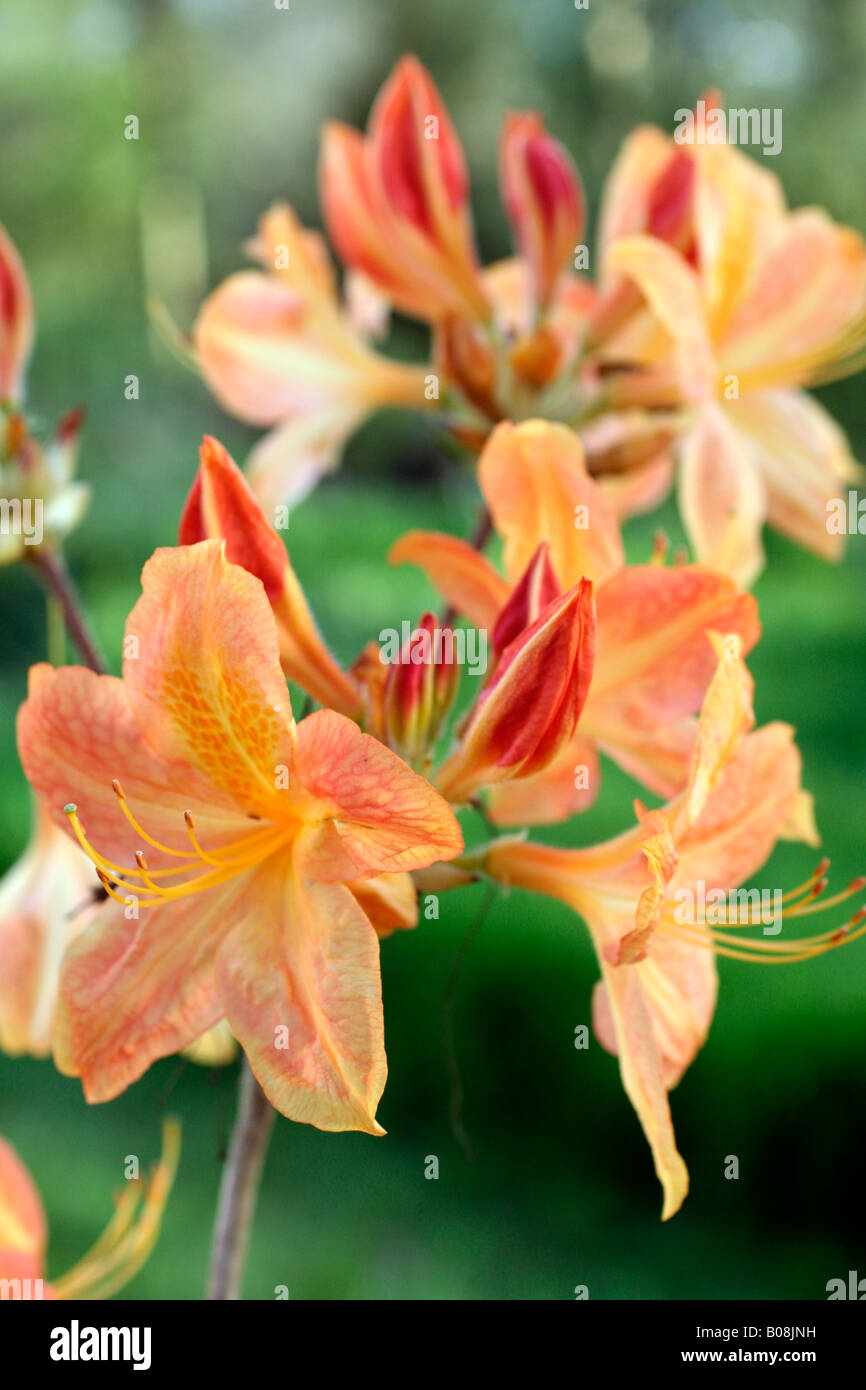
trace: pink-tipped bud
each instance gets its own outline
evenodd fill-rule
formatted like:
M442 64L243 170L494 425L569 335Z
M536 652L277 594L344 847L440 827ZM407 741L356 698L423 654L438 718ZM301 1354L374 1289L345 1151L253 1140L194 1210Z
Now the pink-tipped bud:
M596 621L592 582L582 578L571 590L553 600L530 627L518 635L502 652L491 681L480 696L461 735L459 746L439 772L435 784L442 795L456 803L464 802L483 787L504 780L527 777L547 767L572 739L588 693L594 663Z
M549 556L549 544L545 541L540 544L527 567L498 616L492 634L493 657L497 661L507 646L535 623L542 613L559 595L561 590Z
M402 646L397 659L389 665L384 690L384 717L386 741L412 768L421 769L428 763L434 746L455 697L459 676L455 652L455 634L452 628L439 626L434 614L427 612Z
M345 264L364 273L394 304L406 312L435 322L447 315L485 319L490 312L480 279L471 226L468 177L461 144L433 80L416 57L403 57L383 87L372 110L366 136L336 122L327 125L323 134L320 186L323 214L331 240Z
M688 150L678 147L672 150L670 157L649 189L646 214L646 230L648 234L668 243L685 255L691 253L694 238L693 197L696 168L693 156Z
M34 340L34 314L29 284L23 263L10 237L0 224L0 402L18 403L23 392L23 379Z
M500 178L503 201L513 228L518 251L528 262L536 307L546 307L561 274L573 261L576 246L580 243L585 221L585 200L579 175L566 149L546 132L542 119L537 113L510 113L504 122L500 153Z

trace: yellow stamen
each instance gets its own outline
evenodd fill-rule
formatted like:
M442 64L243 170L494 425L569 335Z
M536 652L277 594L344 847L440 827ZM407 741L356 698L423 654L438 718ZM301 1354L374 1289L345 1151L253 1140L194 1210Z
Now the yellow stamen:
M188 858L197 857L189 851L178 851L166 846L152 838L139 824L129 809L124 791L118 779L114 779L111 786L118 798L122 812L138 835L147 843L161 852L177 857Z
M95 865L99 880L108 895L122 906L155 907L218 885L253 867L287 840L292 832L291 826L267 824L213 853L206 853L196 837L192 812L184 812L185 827L194 849L183 853L171 850L146 833L128 808L125 795L119 782L115 780L112 785L129 822L148 843L163 852L183 858L185 863L170 869L149 869L143 850L135 851L136 869L120 865L100 854L90 843L78 817L76 804L70 802L64 809L81 847ZM195 874L195 868L204 865L209 867L203 872ZM157 880L179 880L168 884Z
M194 820L191 811L187 810L184 813L184 820L190 840L198 856L206 862L214 865L218 865L220 861L207 855L202 849L195 834Z
M809 959L849 943L866 933L866 906L860 908L841 926L813 936L789 941L738 938L732 931L765 923L765 905L748 902L744 908L724 902L714 908L713 917L725 913L725 920L719 924L707 920L707 908L695 922L679 922L673 905L667 904L661 913L659 929L675 939L712 950L718 955L733 959L766 964L789 963ZM866 876L857 877L843 890L821 902L814 901L824 892L828 881L824 875L830 862L824 859L804 883L782 895L783 912L774 916L773 921L780 924L832 908L866 888ZM736 921L726 920L732 910L736 913Z
M163 1145L160 1159L153 1169L146 1185L141 1179L131 1181L118 1200L115 1213L103 1234L82 1259L52 1286L59 1299L106 1299L129 1282L144 1264L156 1242L165 1205L174 1180L180 1152L180 1125L176 1120L168 1119L163 1123Z

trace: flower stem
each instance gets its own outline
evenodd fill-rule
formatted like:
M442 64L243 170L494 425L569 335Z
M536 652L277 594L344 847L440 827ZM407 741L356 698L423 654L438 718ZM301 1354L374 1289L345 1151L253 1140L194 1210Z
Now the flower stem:
M99 674L105 674L107 669L83 613L77 593L61 554L40 546L32 556L31 562L37 570L47 591L59 604L68 631L86 665Z
M46 591L46 649L49 663L56 668L66 664L66 626L63 608L56 596Z
M208 1300L239 1300L250 1233L266 1151L275 1112L265 1096L245 1057L240 1074L237 1113L221 1181L213 1238L209 1281L207 1295Z

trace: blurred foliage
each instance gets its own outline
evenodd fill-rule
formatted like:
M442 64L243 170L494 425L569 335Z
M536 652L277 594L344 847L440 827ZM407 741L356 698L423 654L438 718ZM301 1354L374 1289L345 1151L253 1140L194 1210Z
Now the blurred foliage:
M202 432L213 432L242 460L255 436L222 413L151 334L144 300L156 294L186 329L204 291L243 262L240 246L269 200L286 197L314 224L317 127L329 116L360 123L389 66L408 48L430 66L466 142L481 252L491 260L509 249L496 189L496 137L504 109L536 105L578 159L594 216L604 175L623 136L641 120L671 126L675 110L718 85L727 104L782 107L784 146L774 164L793 204L822 203L835 217L866 229L866 187L859 177L866 103L866 8L856 0L701 3L594 0L581 12L567 0L502 0L497 6L301 0L278 12L268 0L41 0L0 0L0 215L28 261L40 322L29 404L46 426L75 402L89 410L80 471L95 486L92 509L69 554L101 639L117 665L124 619L137 595L140 566L156 545L171 544ZM248 1297L270 1297L284 1283L293 1298L568 1298L584 1282L593 1298L824 1297L825 1282L862 1262L866 1222L846 1177L863 1166L863 948L776 972L722 961L720 1003L709 1041L671 1100L693 1190L682 1212L664 1227L649 1153L610 1056L573 1049L574 1026L587 1021L595 967L586 931L562 906L518 893L498 901L470 948L455 994L456 1039L475 1160L465 1160L450 1131L441 1013L448 968L477 907L480 889L442 899L442 919L387 941L382 952L390 1078L379 1115L390 1136L326 1135L282 1120L274 1131L246 1286ZM234 1069L210 1074L170 1058L110 1106L86 1108L78 1085L41 1062L0 1060L0 1130L17 1145L43 1190L51 1225L50 1273L62 1271L102 1230L127 1154L156 1155L160 1111L167 1104L184 1118L184 1159L157 1253L127 1292L131 1298L197 1298L203 1285L219 1165L234 1107ZM752 657L758 717L795 723L824 841L840 884L863 868L866 663L863 538L853 537L845 563L833 570L771 536L769 569L756 587L766 636ZM382 566L387 544L412 524L469 533L475 493L413 421L395 415L367 425L349 447L348 467L293 513L287 543L325 634L346 660L379 628L415 616L431 597L421 577ZM14 717L31 663L44 658L44 605L32 577L21 569L0 573L3 625L1 863L10 864L27 840L27 793L14 748ZM554 832L560 843L586 843L628 827L636 786L607 766L601 800L590 814ZM862 377L821 393L865 455ZM659 519L677 542L682 534L673 509L628 528L630 557L646 558ZM762 881L790 885L805 877L814 856L786 845ZM425 339L413 325L396 325L394 350L420 356ZM740 1156L740 1181L723 1180L725 1155ZM125 115L139 115L140 141L123 139ZM140 400L123 399L126 374L140 376ZM440 1157L439 1181L423 1178L428 1154Z

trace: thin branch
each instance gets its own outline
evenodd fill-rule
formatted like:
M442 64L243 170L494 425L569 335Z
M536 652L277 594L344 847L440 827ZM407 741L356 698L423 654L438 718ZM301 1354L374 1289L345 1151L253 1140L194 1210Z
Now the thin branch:
M59 553L40 546L29 559L36 569L47 591L59 603L68 632L86 665L99 674L106 674L107 668L85 618L77 592L62 557Z
M237 1113L221 1181L212 1245L210 1273L207 1294L208 1300L239 1300L250 1234L267 1147L275 1112L265 1096L248 1063L244 1057L240 1075Z

